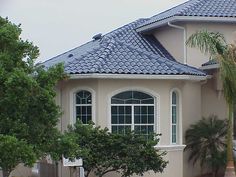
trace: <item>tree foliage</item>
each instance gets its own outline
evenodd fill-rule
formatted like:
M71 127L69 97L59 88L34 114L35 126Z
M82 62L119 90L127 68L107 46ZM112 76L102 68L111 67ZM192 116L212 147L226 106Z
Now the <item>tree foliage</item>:
M162 172L168 163L162 159L165 153L161 153L154 148L158 141L158 139L148 141L143 137L139 135L136 135L132 132L125 134L113 134L108 131L108 129L102 129L99 127L95 127L92 125L84 125L78 122L73 126L75 127L70 127L67 133L76 137L76 140L79 145L80 151L77 157L82 157L83 161L83 166L87 177L93 172L100 177L110 172L117 172L124 176L130 176L134 174L141 175L145 172L151 170L155 172Z
M49 153L51 150L52 143L58 138L59 133L56 127L60 114L60 110L55 101L55 86L58 81L65 78L64 69L62 64L57 65L54 67L46 69L39 65L35 65L35 61L39 54L39 49L30 42L20 39L21 30L20 26L12 23L7 19L0 18L0 134L14 136L20 141L23 141L33 148L33 150L37 158L39 158ZM8 156L12 156L11 151Z
M19 163L23 163L26 165L31 166L35 162L36 158L35 154L33 150L33 147L29 145L24 141L16 139L15 137L4 135L0 135L0 165L2 168L3 169L7 169L3 172L5 172L4 177L7 177L10 173Z
M189 129L186 132L185 138L186 140L186 146L185 150L189 150L190 152L189 161L192 161L194 165L197 161L199 161L202 168L206 167L210 167L212 169L212 173L214 177L216 176L217 172L220 168L224 167L226 163L226 144L227 128L228 128L226 120L220 120L215 116L211 116L208 118L204 118L196 123L196 124L191 125Z

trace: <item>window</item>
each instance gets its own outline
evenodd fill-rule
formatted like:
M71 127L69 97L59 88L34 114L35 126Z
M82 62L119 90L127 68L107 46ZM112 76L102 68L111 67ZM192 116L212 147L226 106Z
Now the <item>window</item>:
M154 98L151 96L145 93L136 91L125 91L127 92L123 92L116 95L111 98L111 129L113 133L125 133L128 131L134 130L137 134L140 134L148 137L148 135L152 134L154 131L154 127L155 123L154 118L155 117L154 112Z
M179 100L178 95L176 91L173 91L171 97L171 101L172 99L171 104L171 143L173 144L177 144L178 142L178 118L179 112L178 108L179 106L179 102L178 104Z
M83 124L88 124L88 122L92 120L92 95L89 91L83 90L81 90L75 94L75 112L76 120L81 120Z

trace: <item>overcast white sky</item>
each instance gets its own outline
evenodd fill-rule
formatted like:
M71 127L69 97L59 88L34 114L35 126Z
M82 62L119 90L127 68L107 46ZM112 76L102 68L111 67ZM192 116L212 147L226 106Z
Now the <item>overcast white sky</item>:
M40 52L41 54L38 61L43 61L80 45L92 39L93 35L100 33L104 34L137 19L142 18L150 17L176 5L184 2L187 0L0 0L0 17L8 17L13 22L17 24L21 23L23 31L22 38L31 41L40 48Z

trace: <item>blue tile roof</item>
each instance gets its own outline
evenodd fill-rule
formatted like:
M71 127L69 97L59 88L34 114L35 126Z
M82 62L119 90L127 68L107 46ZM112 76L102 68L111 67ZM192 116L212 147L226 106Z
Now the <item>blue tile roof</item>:
M43 63L47 67L51 66L59 62L65 62L65 72L72 74L86 74L90 73L113 74L152 74L163 75L161 74L170 75L194 75L205 76L204 72L200 70L177 62L157 40L152 36L143 35L136 32L136 27L146 21L146 19L141 19L136 21L115 30L105 35L100 39L94 40L87 43L53 58Z
M236 0L191 0L186 2L168 10L161 13L152 17L148 20L139 26L140 27L148 25L165 19L170 17L177 16L189 16L210 17L231 17L235 18L236 16Z

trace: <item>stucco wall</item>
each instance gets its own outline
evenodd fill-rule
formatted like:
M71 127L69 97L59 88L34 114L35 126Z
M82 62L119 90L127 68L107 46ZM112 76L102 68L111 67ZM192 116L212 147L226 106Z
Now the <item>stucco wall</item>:
M184 34L183 30L182 30L167 26L163 26L152 32L154 35L160 42L172 55L176 60L183 63L184 59ZM189 22L185 24L181 23L174 23L178 25L186 28L187 39L194 33L199 30L205 29L210 31L222 33L225 37L227 42L230 43L234 42L236 35L235 34L236 28L236 24L221 23L214 23L206 22L208 23L200 22L196 23L198 22L192 23L194 22ZM209 56L207 55L202 54L198 49L192 48L187 47L187 64L191 66L200 67L201 67L201 65L209 60Z
M62 120L62 130L65 130L71 119L72 114L70 106L72 106L71 93L81 89L90 89L94 91L95 97L95 123L100 126L110 128L110 98L117 93L128 90L137 90L147 92L156 98L158 97L156 104L157 108L156 114L158 115L156 124L157 128L157 133L162 133L161 140L159 145L165 146L162 148L169 151L165 158L170 162L165 170L165 173L154 175L151 173L144 176L155 176L168 177L170 176L183 177L182 163L183 157L183 152L177 148L173 148L170 144L170 93L173 88L176 88L180 90L183 113L182 114L182 124L184 132L189 126L189 125L195 122L201 118L201 85L199 82L164 80L138 80L124 79L120 80L102 79L97 80L93 79L82 80L69 80L60 84L60 89L58 89L58 97L60 97L61 103L62 109L64 113ZM68 175L68 171L64 167L60 172L64 176Z
M218 32L224 35L225 39L226 39L227 43L233 43L235 39L236 24L232 24L222 23L221 24L217 23L213 23L207 22L209 23L189 23L186 25L187 33L187 38L188 38L194 33L199 30L203 30L206 29L209 31ZM187 50L187 56L188 64L192 66L199 67L204 63L208 61L210 57L203 54L197 49L188 47Z
M167 50L175 59L182 63L184 62L184 45L183 47L184 41L184 35L183 30L173 28L166 26L164 27L162 27L157 30L153 32L154 35L159 41Z

